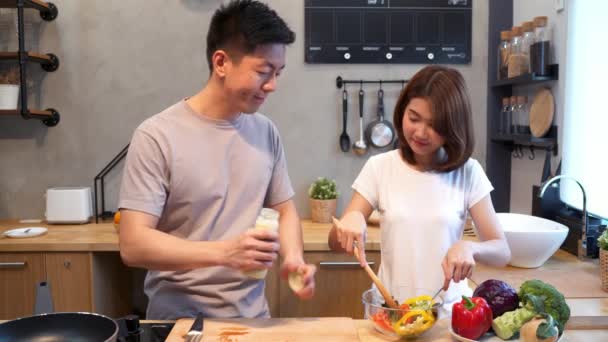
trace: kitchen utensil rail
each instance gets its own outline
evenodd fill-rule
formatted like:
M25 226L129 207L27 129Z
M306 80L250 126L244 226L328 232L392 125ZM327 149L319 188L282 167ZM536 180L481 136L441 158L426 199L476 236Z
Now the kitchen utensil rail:
M341 88L347 84L359 84L362 88L363 84L379 84L380 88L381 88L383 84L401 84L402 89L409 80L405 79L391 80L362 80L364 79L354 80L356 79L350 80L344 79L339 75L336 79L336 84L337 88Z

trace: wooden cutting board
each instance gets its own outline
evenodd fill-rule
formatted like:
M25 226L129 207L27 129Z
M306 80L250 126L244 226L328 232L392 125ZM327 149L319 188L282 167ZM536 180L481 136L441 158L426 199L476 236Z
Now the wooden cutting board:
M316 341L339 342L350 342L359 340L355 324L351 318L332 317L330 318L281 318L259 319L208 319L204 321L203 337L201 341L234 342L262 341L269 342L309 342ZM173 342L182 342L193 322L193 318L184 318L177 321L166 341Z
M551 90L544 88L538 91L535 96L531 105L529 115L531 133L535 137L543 137L549 130L553 120L555 107L554 100Z

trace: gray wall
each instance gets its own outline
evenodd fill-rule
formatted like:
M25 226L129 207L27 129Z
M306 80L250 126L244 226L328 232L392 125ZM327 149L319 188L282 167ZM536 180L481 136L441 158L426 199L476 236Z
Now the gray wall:
M553 54L552 61L559 64L560 70L559 81L543 84L551 89L555 99L555 109L554 125L558 126L559 133L558 144L559 151L558 156L552 158L552 171L556 169L561 156L562 129L564 102L564 94L567 42L567 0L565 9L558 13L554 7L555 0L538 0L534 1L522 0L514 0L514 24L519 26L522 22L531 20L537 16L548 15L548 23L552 33ZM512 158L511 197L510 211L525 214L531 214L532 202L532 186L540 183L545 155L544 152L537 151L535 160L528 160L529 150L523 159ZM514 95L526 95L531 102L538 86L531 87L521 87L514 90Z
M63 117L56 128L46 128L36 121L23 121L17 118L0 118L0 154L2 161L0 172L0 218L22 218L43 217L45 205L43 195L46 188L54 186L92 186L94 176L129 140L134 129L140 122L184 97L194 94L202 87L208 76L204 55L204 39L209 19L220 1L183 0L179 1L98 1L88 0L74 1L54 0L59 9L59 18L53 22L40 24L39 47L41 52L53 52L61 58L60 70L45 76L40 89L40 106L57 108ZM337 141L341 128L340 90L335 87L335 79L339 74L346 78L390 79L411 77L422 65L308 65L304 63L303 37L304 27L303 0L274 0L269 2L286 20L297 33L297 42L288 49L287 68L279 83L279 90L267 100L261 111L271 117L281 131L288 160L291 178L297 193L296 202L302 217L310 217L306 191L311 181L320 176L337 179L341 194L339 210L348 202L351 194L350 186L366 159L340 152ZM486 0L473 1L473 53L471 65L456 67L463 73L471 92L477 147L473 156L485 165L487 52L488 9ZM115 210L121 172L109 174L107 206ZM357 134L356 89L350 88L349 132L353 140ZM400 87L385 85L386 109L391 114ZM376 87L367 87L366 119L372 119Z

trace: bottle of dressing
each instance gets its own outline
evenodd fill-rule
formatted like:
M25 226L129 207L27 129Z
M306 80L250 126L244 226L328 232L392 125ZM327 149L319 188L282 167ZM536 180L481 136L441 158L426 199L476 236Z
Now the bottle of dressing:
M274 232L278 234L279 222L279 212L273 209L267 208L263 208L257 218L254 229L258 230L262 230ZM244 272L244 274L252 278L259 279L263 279L267 276L267 272L266 268L261 270L256 270Z

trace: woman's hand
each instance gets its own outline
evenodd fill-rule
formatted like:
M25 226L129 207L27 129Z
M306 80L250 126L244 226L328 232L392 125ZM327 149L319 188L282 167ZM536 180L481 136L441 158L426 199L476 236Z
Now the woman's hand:
M365 245L367 225L362 213L355 211L350 211L340 220L334 220L335 227L338 241L343 249L349 254L353 254L354 250L353 246L356 244L359 251L358 257L362 267L367 264L365 253Z
M442 265L445 280L443 289L446 290L449 286L450 280L454 280L456 283L472 276L473 271L475 267L474 250L473 242L461 240L452 245L446 254L443 260Z

